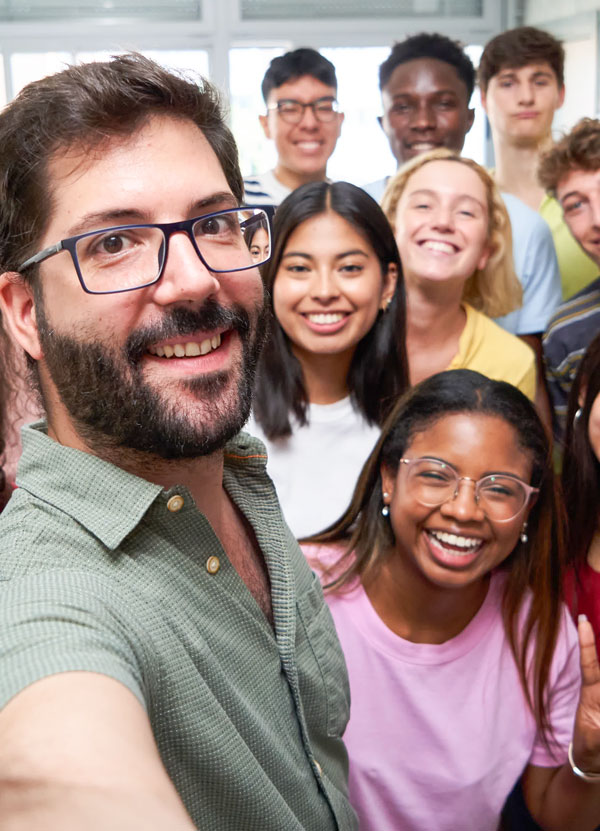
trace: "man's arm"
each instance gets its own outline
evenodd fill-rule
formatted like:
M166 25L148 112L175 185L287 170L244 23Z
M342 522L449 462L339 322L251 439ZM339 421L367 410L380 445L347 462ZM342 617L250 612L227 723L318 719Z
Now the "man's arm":
M194 827L162 763L146 713L134 694L118 681L93 672L67 672L47 677L27 687L12 699L0 713L0 814L2 831L30 831L35 828L53 831L154 831L193 831Z

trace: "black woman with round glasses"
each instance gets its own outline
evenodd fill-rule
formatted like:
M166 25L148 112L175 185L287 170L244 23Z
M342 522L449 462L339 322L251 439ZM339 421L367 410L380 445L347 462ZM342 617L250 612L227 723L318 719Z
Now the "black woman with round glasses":
M503 803L519 778L529 811L542 829L595 829L600 815L600 672L589 622L579 621L579 638L561 598L562 521L546 433L532 404L516 387L466 369L436 374L410 390L393 409L362 472L348 511L333 528L311 539L320 546L307 551L321 575L349 669L352 716L344 738L350 756L350 797L359 816L361 831L498 830Z

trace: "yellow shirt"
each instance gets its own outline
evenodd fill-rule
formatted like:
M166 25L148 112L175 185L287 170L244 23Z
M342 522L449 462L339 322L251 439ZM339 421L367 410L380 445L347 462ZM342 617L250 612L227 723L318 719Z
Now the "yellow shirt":
M447 369L470 369L481 373L495 380L505 381L514 385L533 401L535 397L536 385L536 361L534 352L524 341L504 330L488 317L467 304L463 304L468 319L459 339L459 349Z
M563 295L563 301L571 297L598 277L598 266L585 253L574 238L564 220L562 208L559 202L553 197L546 195L539 206L539 213L547 221L552 233L560 271Z

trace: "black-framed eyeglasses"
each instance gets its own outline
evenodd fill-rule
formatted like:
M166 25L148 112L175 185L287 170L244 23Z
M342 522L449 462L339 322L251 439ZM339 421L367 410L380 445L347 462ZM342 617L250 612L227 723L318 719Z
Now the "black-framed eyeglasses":
M269 110L277 110L278 115L286 122L292 124L299 124L304 116L305 109L309 107L312 111L316 120L323 123L332 122L339 110L338 102L333 96L325 96L309 102L304 103L294 99L283 99L271 104L266 108Z
M409 487L415 499L423 505L435 507L457 497L461 481L471 482L474 486L475 502L492 521L505 522L515 518L527 505L533 494L538 493L539 489L524 482L518 477L511 474L493 473L476 480L469 477L459 476L457 471L450 465L437 459L423 457L411 459L403 458L399 461L406 466Z
M65 250L70 253L82 290L92 294L122 293L150 286L161 278L168 255L169 240L173 233L182 232L187 234L199 258L208 270L215 273L222 273L248 270L261 265L269 259L269 254L256 258L250 254L251 240L259 227L265 230L268 240L267 252L271 250L271 229L268 213L255 205L224 210L185 220L169 223L137 224L114 226L84 233L64 239L27 259L18 268L19 273Z

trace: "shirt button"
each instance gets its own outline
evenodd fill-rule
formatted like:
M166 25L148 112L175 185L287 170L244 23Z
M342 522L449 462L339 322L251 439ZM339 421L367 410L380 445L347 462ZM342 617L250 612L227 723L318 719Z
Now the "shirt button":
M323 775L323 773L321 765L315 760L314 763L316 769L319 776L322 777Z
M181 495L177 494L169 498L167 505L167 509L171 512L178 512L183 507L184 503L184 499Z
M216 556L210 556L206 562L206 569L209 574L216 574L220 568L220 559Z

